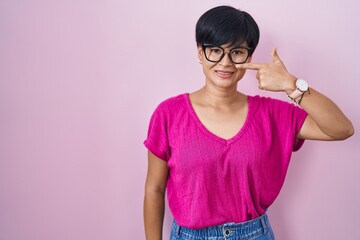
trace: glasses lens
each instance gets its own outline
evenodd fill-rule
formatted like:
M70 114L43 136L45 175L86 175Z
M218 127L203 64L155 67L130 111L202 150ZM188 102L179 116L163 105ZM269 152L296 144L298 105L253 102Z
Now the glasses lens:
M222 57L224 52L223 49L220 48L215 46L206 46L205 51L206 58L210 61L214 61L215 62L220 61Z
M247 59L249 54L248 49L244 48L234 48L236 49L232 49L230 53L231 58L234 63L244 63Z

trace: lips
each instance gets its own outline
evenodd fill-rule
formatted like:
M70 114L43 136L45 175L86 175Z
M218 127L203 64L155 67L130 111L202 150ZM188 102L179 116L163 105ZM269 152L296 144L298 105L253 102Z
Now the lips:
M215 70L216 75L219 77L224 78L228 78L233 77L231 76L235 73L230 71L225 71Z

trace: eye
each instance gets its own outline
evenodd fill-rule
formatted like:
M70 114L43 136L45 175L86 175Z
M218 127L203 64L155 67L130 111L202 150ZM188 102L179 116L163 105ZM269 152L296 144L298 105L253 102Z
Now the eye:
M222 50L220 48L212 47L214 48L210 48L210 52L216 54L222 53Z
M247 53L246 50L242 49L235 49L231 51L232 55L245 55Z

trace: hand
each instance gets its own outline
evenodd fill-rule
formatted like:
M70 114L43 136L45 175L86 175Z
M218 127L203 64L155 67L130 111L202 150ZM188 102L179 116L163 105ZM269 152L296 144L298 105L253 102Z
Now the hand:
M278 91L282 91L290 93L296 89L295 84L297 78L288 72L284 64L280 58L277 53L277 49L275 48L271 52L272 58L272 64L262 64L248 63L240 64L236 65L237 68L244 69L257 70L256 78L258 79L259 89L264 90L277 92Z

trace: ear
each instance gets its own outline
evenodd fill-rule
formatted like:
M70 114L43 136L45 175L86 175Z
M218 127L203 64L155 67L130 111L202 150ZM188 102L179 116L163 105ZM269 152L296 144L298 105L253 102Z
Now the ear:
M203 50L201 45L197 45L198 57L199 60L202 61L203 61L204 55Z

